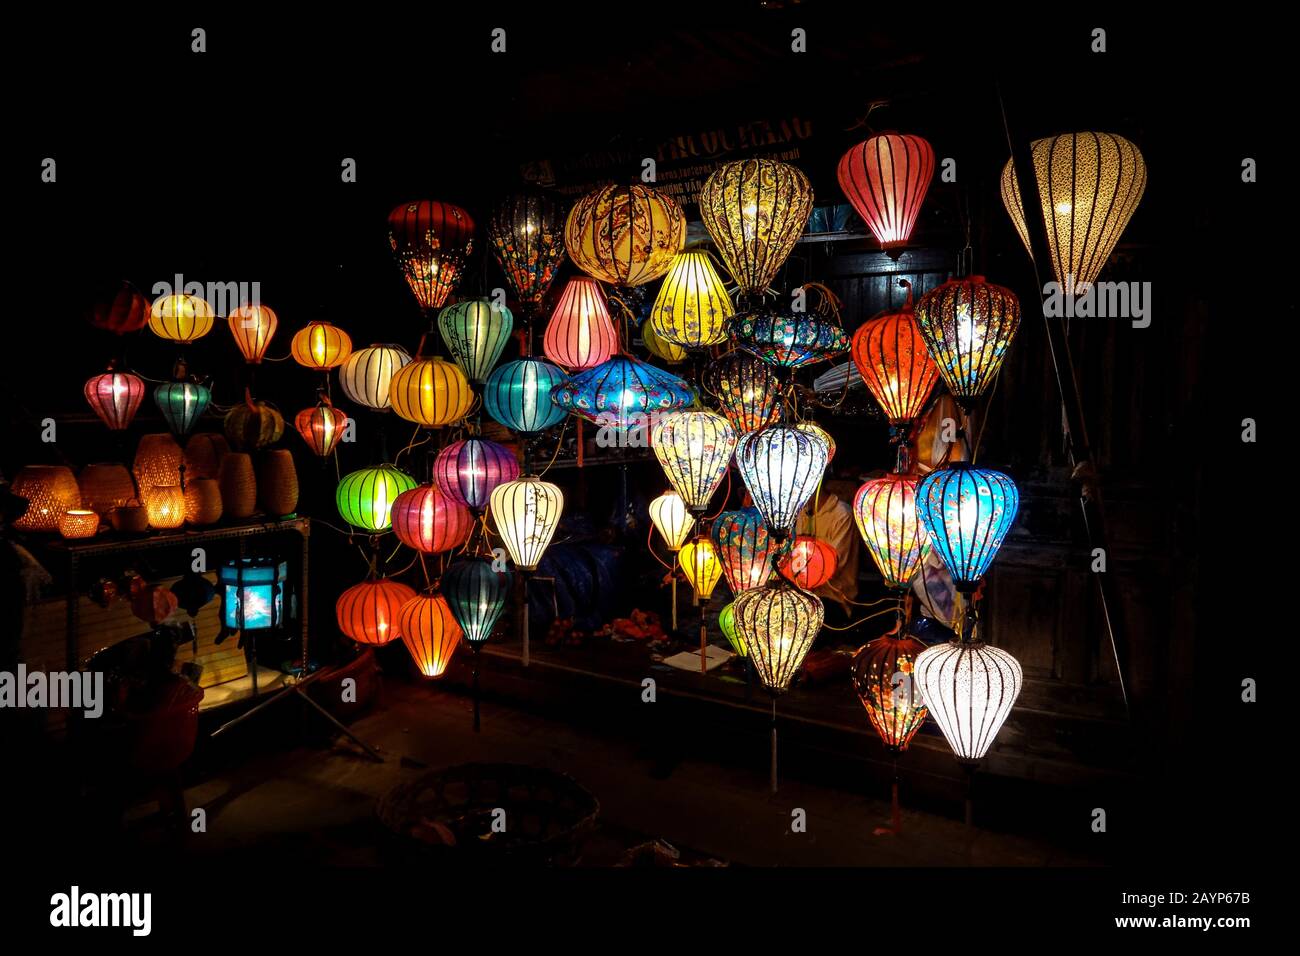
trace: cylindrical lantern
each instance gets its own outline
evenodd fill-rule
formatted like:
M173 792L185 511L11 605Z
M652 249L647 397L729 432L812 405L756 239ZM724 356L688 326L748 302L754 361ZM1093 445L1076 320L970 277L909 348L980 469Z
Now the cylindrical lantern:
M748 656L748 652L742 639L736 629L734 602L724 605L718 616L718 625L737 656L744 658Z
M1020 309L1017 297L1009 289L987 282L981 275L947 281L925 294L917 304L915 313L920 331L948 389L963 408L969 409L990 384L1000 369L1020 321Z
M370 578L345 590L336 601L336 617L338 625L344 635L359 643L371 645L385 645L399 637L395 624L400 607L416 597L416 591L407 585L389 578Z
M811 535L799 535L791 543L790 549L780 563L780 571L800 588L811 591L822 586L833 577L837 567L838 559L835 549L828 542Z
M465 543L474 524L473 516L465 506L453 500L433 485L422 485L402 492L392 502L391 521L394 532L402 543L422 553L430 554L449 550Z
M1095 281L1142 199L1147 177L1145 161L1136 146L1125 138L1110 133L1079 132L1033 141L1031 151L1041 214L1045 224L1054 275L1063 292L1071 295ZM1002 172L1001 187L1003 201L1027 250L1030 242L1014 164L1010 159Z
M184 460L183 451L170 433L155 433L142 436L139 442L133 464L133 475L140 490L156 485L180 484L181 480L181 471Z
M332 453L343 436L349 420L347 415L323 399L316 406L300 411L295 418L296 429L316 455L324 457Z
M651 311L649 323L660 337L678 346L698 349L721 343L727 339L727 321L735 312L724 285L706 252L691 249L677 255L658 292Z
M489 375L483 394L484 408L493 419L511 429L524 435L533 435L561 422L566 416L566 411L551 400L552 390L567 381L563 370L547 361L533 358L525 358L502 365Z
M772 557L778 550L778 543L769 535L767 525L758 509L754 506L721 512L712 524L712 537L726 578L733 595L765 585L774 573Z
M930 355L913 313L910 288L907 300L898 312L879 316L864 323L855 333L852 340L852 358L866 385L892 425L908 425L920 415L939 376L939 370Z
M695 519L689 512L680 495L675 491L670 490L651 501L649 505L649 518L670 551L679 551L689 536L695 524Z
M849 349L849 341L838 321L831 316L811 311L796 312L787 308L765 307L737 314L729 323L730 331L740 346L770 365L782 368L796 368L829 359Z
M254 469L250 455L243 452L232 452L225 455L221 461L218 479L223 511L226 516L236 519L243 519L252 515L255 510L257 497L257 487Z
M740 434L757 430L776 421L780 412L781 389L776 375L766 363L745 350L735 350L712 362L706 369L703 380L706 390L714 397L722 411Z
M474 646L487 640L504 611L510 592L513 577L509 571L494 571L491 561L481 558L455 563L443 574L440 585L451 612L461 629L466 640Z
M444 673L462 636L462 631L442 594L420 594L406 602L398 611L396 625L402 640L421 674L428 678L436 678Z
M257 490L258 506L271 517L279 517L295 513L299 495L299 487L295 464L292 453L286 449L271 449L261 455L257 470Z
M563 240L564 216L560 205L548 196L538 192L518 194L508 197L493 213L486 226L487 237L509 285L521 302L530 307L539 304L550 286L565 255Z
M727 470L737 445L737 437L734 429L724 416L709 410L689 410L668 413L660 418L652 432L651 443L657 458L670 482L692 512L700 516L707 511L709 503Z
M917 511L935 550L950 573L958 590L964 592L974 591L1002 544L1016 517L1019 501L1018 488L1007 475L990 469L978 468L963 461L932 472L921 479L916 491Z
M548 358L562 366L572 369L588 369L606 362L618 347L618 336L609 313L604 294L598 282L586 277L574 277L568 281L546 327L543 339L543 351Z
M223 424L224 434L233 447L240 450L258 450L273 444L282 437L284 426L283 416L273 405L265 401L246 398L243 402L236 403L226 415Z
M273 310L266 306L243 304L229 314L227 320L233 337L237 346L247 362L260 365L278 325L278 319Z
M179 484L142 486L141 491L142 503L146 510L150 527L159 530L167 530L182 527L185 519L185 503L183 490Z
M110 370L105 373L91 377L84 385L84 395L91 408L109 429L119 431L127 428L136 414L145 392L145 383L141 378L131 373Z
M242 558L225 563L218 571L218 580L222 588L222 622L225 629L236 630L261 630L279 627L283 623L284 605L284 588L287 577L287 563L267 558Z
M456 363L471 382L481 384L497 363L513 329L513 316L508 308L496 306L487 299L476 299L453 304L442 309L437 320L441 335Z
M628 186L610 185L581 197L568 213L565 229L565 246L573 262L587 274L610 284L628 287L641 285L663 276L671 266L674 255L683 247L686 234L686 223L682 210L672 198L645 185L633 184Z
M787 690L810 650L823 624L824 608L820 599L785 585L743 591L733 602L736 629L748 652L760 681L773 694Z
M186 381L176 381L158 385L154 390L153 397L163 417L175 434L182 435L188 433L194 426L209 404L211 397L211 390L206 386L198 383Z
M915 659L915 680L919 684L924 702L956 756L965 763L977 761L985 755L1013 706L1022 686L1022 670L1018 661L1009 653L980 641L953 641L923 650Z
M183 457L187 477L218 478L222 458L231 450L228 442L223 434L206 432L191 434L185 444Z
M218 481L212 478L197 478L187 480L184 493L185 522L194 526L207 526L215 523L221 518L223 511L223 504Z
M522 570L535 570L558 525L563 510L564 498L560 488L535 476L526 477L497 486L490 495L490 510L498 532L504 541L515 565Z
M492 490L501 483L514 480L520 476L519 464L512 451L495 442L475 436L449 444L436 456L433 466L434 483L450 499L480 514L487 508Z
M352 354L352 344L350 336L340 328L323 321L313 321L296 333L291 341L291 354L298 364L313 370L327 371L340 365Z
M88 509L71 509L64 512L59 518L57 524L60 535L66 539L84 539L94 537L98 531L100 520L99 516L95 511Z
M466 211L446 202L424 200L404 204L394 209L388 217L390 243L403 274L421 309L427 313L442 307L447 297L459 281L466 259L472 251L474 223Z
M412 357L399 345L374 345L354 352L340 366L339 381L344 393L352 400L370 409L382 410L390 407L390 384L395 373L412 361Z
M917 511L916 492L918 478L914 475L891 474L880 478L869 480L858 489L852 504L855 522L888 588L907 589L930 549L929 537Z
M819 484L827 464L829 448L825 440L819 436L803 432L792 426L776 425L740 437L735 457L737 466L756 506L767 523L769 533L779 541L784 541L792 531L798 515Z
M110 283L97 293L87 315L88 321L95 327L121 335L136 331L144 327L148 321L150 313L150 303L129 281Z
M157 336L182 344L188 344L208 334L214 325L214 314L210 305L201 298L185 294L164 295L155 300L150 310L149 327Z
M926 645L916 638L905 635L884 635L859 648L852 661L852 685L871 722L889 752L896 754L904 751L923 723L927 713L920 687L915 678L915 665L918 656L926 650Z
M457 365L439 358L415 359L392 375L389 397L392 408L400 417L426 427L439 427L457 422L463 419L473 405L474 396L465 375Z
M911 234L934 172L935 158L933 148L920 136L883 133L874 136L846 152L838 164L837 177L842 190L884 250L893 251L905 245Z
M722 567L713 544L707 537L699 536L682 547L680 551L678 561L688 582L701 600L708 600L722 575Z
M82 470L78 478L81 495L80 503L85 507L93 510L102 517L107 515L112 509L126 504L136 497L136 487L130 473L124 465L115 462L87 464Z
M391 508L400 494L416 487L416 480L390 464L381 465L354 471L342 479L336 491L336 504L343 519L351 526L371 532L386 531L391 525Z
M690 404L694 398L694 393L685 381L661 369L633 357L620 355L594 368L579 373L552 390L552 398L556 405L602 427L621 429L648 426L653 414L672 411Z

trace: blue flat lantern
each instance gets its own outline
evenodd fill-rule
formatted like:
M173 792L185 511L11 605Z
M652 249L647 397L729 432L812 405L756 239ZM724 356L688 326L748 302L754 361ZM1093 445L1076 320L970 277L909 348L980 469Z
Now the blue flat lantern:
M263 558L247 558L226 563L219 571L219 581L222 587L223 606L223 630L252 630L278 627L282 621L284 583L287 577L287 563Z
M493 419L512 430L527 435L536 434L564 420L567 413L552 402L552 391L566 381L566 375L560 367L542 359L524 358L501 365L489 375L483 391L484 408Z
M620 429L648 425L648 415L677 410L694 401L694 392L685 381L661 369L633 357L620 355L574 376L553 391L552 396L556 405L596 424Z
M916 493L918 516L928 532L934 549L949 571L958 590L967 593L974 591L999 550L1017 515L1019 502L1018 490L1012 479L1003 473L958 462L932 472L920 481Z

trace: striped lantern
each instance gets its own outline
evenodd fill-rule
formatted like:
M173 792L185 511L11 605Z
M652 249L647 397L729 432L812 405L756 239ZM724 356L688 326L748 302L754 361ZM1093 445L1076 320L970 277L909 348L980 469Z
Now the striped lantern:
M392 376L389 397L392 408L400 417L426 427L439 427L461 421L470 410L474 401L474 394L465 375L457 365L437 357L418 358L401 368Z
M206 386L198 383L185 381L176 381L158 385L153 392L154 401L174 434L183 435L189 433L208 406L211 398L211 390Z
M930 396L939 375L939 369L932 358L914 316L910 285L907 300L897 312L882 315L867 321L856 331L852 339L852 359L872 395L892 426L908 425L917 419Z
M781 543L792 533L797 517L820 483L828 461L829 448L825 440L819 436L803 432L794 426L776 425L743 436L739 441L735 457L738 469L753 500L767 524L770 535Z
M92 377L84 384L84 394L88 404L110 430L121 431L129 426L139 408L145 392L145 383L140 377L128 372L115 371L111 369L106 372Z
M417 596L415 590L407 585L391 579L381 577L368 579L345 590L336 601L336 617L338 625L344 635L357 642L370 645L385 645L399 637L396 626L398 612L403 605Z
M462 632L444 596L440 594L419 594L402 605L398 612L396 626L403 642L421 674L427 678L436 678L444 673L462 636Z
M494 210L486 226L487 236L504 276L520 302L530 309L540 304L566 254L563 242L564 214L558 203L548 196L539 192L512 195Z
M552 392L553 401L560 407L600 426L619 429L648 426L654 414L673 411L689 404L694 400L694 393L684 380L650 364L630 356L619 355L600 365L576 374Z
M258 305L242 304L228 315L227 319L229 327L235 342L246 362L253 364L260 364L278 327L278 317L269 307Z
M490 511L498 532L502 538L515 565L522 570L535 570L553 537L563 511L564 497L560 488L535 476L527 476L498 486L490 494Z
M887 634L868 642L857 651L852 662L852 682L854 690L867 713L869 720L890 753L898 754L904 751L923 723L927 714L920 687L915 678L915 664L919 655L926 650L926 644L912 636Z
M416 487L416 480L389 463L357 470L344 477L336 490L336 503L341 516L349 525L370 532L386 531L391 525L391 509L396 498L404 492Z
M772 556L778 552L779 546L775 539L769 535L766 523L758 509L753 506L721 512L713 522L712 537L721 561L722 569L733 595L765 585L773 574Z
M737 445L737 437L734 429L723 415L709 410L685 410L666 414L659 418L651 433L651 446L669 481L693 514L702 515L708 510L709 503L726 473Z
M702 535L692 540L682 547L679 553L678 561L685 577L701 601L709 599L722 575L721 563L712 541Z
M855 495L853 505L854 521L888 589L907 589L930 549L930 539L917 511L916 491L919 478L914 475L891 474L864 482Z
M400 345L375 345L353 352L341 365L339 374L340 384L345 394L352 400L370 409L381 410L390 408L390 385L395 373L413 360L411 356Z
M567 380L562 369L542 359L524 358L504 364L489 375L483 394L484 408L493 419L510 429L524 435L534 435L564 420L567 412L552 401L552 391Z
M402 543L425 555L446 551L464 544L474 525L474 518L466 507L448 497L434 485L422 485L402 492L393 501L391 511L392 529Z
M453 564L442 576L440 587L447 600L450 611L460 627L466 640L473 645L481 644L491 636L493 629L503 614L513 579L511 572L494 570L491 561L483 558L474 558Z
M783 584L743 591L733 602L735 628L748 651L759 680L773 695L787 690L806 658L823 623L824 607L820 599Z
M801 589L811 591L821 587L833 577L837 568L838 557L834 547L824 540L811 535L799 535L791 543L790 549L781 560L778 568L784 576L792 581Z
M725 287L706 252L695 250L678 253L662 284L651 309L649 325L659 337L674 345L686 348L699 349L724 342L727 337L727 321L735 312Z
M780 412L781 388L777 376L765 362L745 350L734 350L707 365L703 378L704 387L740 434L751 432L776 422Z
M122 281L109 284L98 292L86 316L92 326L121 335L140 330L147 324L150 313L150 302L130 282Z
M923 137L907 134L881 133L849 149L838 162L837 176L841 189L886 252L893 253L905 246L912 232L934 172L935 158L933 149Z
M1007 475L990 469L978 468L964 462L957 462L931 472L919 481L916 491L917 510L934 549L949 572L958 591L966 593L973 592L995 557L1012 525L1018 512L1019 492L1014 482Z
M291 355L300 366L319 371L327 371L341 365L352 353L352 341L346 332L327 322L313 321L296 333L291 341Z
M675 552L680 550L695 526L695 519L689 512L682 498L676 491L670 490L651 501L648 508L650 520L670 551Z
M566 368L579 370L592 368L606 362L618 348L618 336L609 313L604 293L598 282L586 277L575 277L568 281L545 329L543 340L543 351L548 358Z
M513 452L496 442L476 437L472 437L449 444L436 456L433 466L434 481L440 491L452 500L479 514L487 508L492 490L499 484L516 479L520 474L519 464Z
M324 399L315 406L302 410L295 416L295 428L317 456L324 457L330 455L334 450L346 431L349 420L347 415Z
M954 641L927 648L918 655L915 662L915 677L925 705L959 760L968 763L977 761L985 756L1019 695L1023 680L1022 668L1014 656L1000 649L977 640L973 641Z
M214 314L211 306L200 297L184 294L163 295L152 303L148 323L151 330L160 337L182 344L189 344L208 334L214 326Z
M513 316L508 308L496 306L486 299L478 299L457 303L443 308L439 314L438 325L442 337L456 363L472 383L482 384L498 361L513 329Z
M918 302L915 312L920 332L946 386L960 405L968 411L995 379L1020 323L1020 308L1017 297L1008 289L988 282L980 275L946 282L927 293Z
M623 287L639 286L659 278L670 269L674 257L685 244L686 222L680 206L669 196L643 184L621 185L613 184L589 193L578 200L569 212L565 227L565 245L570 257L582 271L599 280Z

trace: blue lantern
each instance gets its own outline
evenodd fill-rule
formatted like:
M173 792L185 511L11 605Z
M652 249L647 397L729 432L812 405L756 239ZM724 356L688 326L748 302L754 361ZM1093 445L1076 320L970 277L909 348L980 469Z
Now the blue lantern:
M676 410L694 401L694 392L682 379L636 358L620 355L574 376L551 393L555 404L601 426L624 428L648 425L648 415Z
M820 483L829 459L829 443L822 435L793 426L775 425L741 436L735 455L736 465L754 502L767 524L769 534L780 544L793 534L797 517Z
M920 481L916 491L918 515L929 534L934 549L950 573L958 590L965 593L973 591L996 555L1018 512L1019 494L1015 484L1007 475L988 469L978 468L962 461L932 472Z
M185 381L175 381L158 385L153 394L156 403L172 431L177 434L184 434L188 433L208 406L211 396L210 388L197 383Z
M284 583L287 576L287 563L263 558L247 558L226 563L219 571L219 581L222 587L223 607L223 630L248 630L278 627L282 621Z
M825 360L849 350L849 340L839 323L830 317L813 311L797 312L787 309L764 308L735 315L730 321L730 332L740 346L769 364L777 367L794 368Z
M504 611L512 582L512 575L508 570L494 571L490 560L478 558L453 565L442 575L441 588L453 616L462 629L465 639L474 646L487 640Z
M567 378L561 368L543 359L524 358L501 365L489 375L483 391L484 407L491 417L511 430L527 435L536 434L562 421L566 412L552 402L552 390L564 383Z

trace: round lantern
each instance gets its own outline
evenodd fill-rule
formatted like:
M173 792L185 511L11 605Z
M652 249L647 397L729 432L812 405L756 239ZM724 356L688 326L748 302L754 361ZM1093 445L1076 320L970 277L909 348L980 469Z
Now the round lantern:
M353 352L340 367L340 384L345 394L352 400L370 409L382 410L390 407L390 384L395 373L412 361L412 357L399 345L375 345Z
M150 303L130 282L122 281L104 288L96 296L93 304L87 314L88 321L95 327L121 335L140 330L147 324L150 313Z
M490 496L490 509L497 530L502 538L515 565L522 570L535 570L558 525L563 510L564 498L560 488L535 476L528 476L496 486Z
M721 409L739 433L752 432L777 421L780 410L781 390L779 380L768 365L747 351L735 350L712 362L706 369L703 380L706 389L715 399Z
M656 456L670 482L692 512L698 515L704 514L730 463L737 444L736 432L724 416L710 410L688 410L668 413L660 418L652 432L651 443Z
M434 481L441 492L453 501L479 514L487 508L492 490L501 483L514 480L520 476L520 468L513 452L496 442L475 437L448 444L436 457L433 466Z
M482 384L497 362L513 330L513 317L508 308L495 306L485 298L457 303L443 308L439 314L438 324L441 335L456 363L472 383Z
M604 294L598 282L586 277L575 277L568 281L546 327L543 339L543 351L548 358L562 366L572 369L588 369L607 361L618 347L618 336L609 313Z
M336 601L336 616L338 625L343 634L357 642L370 645L384 645L398 638L395 625L399 608L417 596L415 590L407 585L389 578L372 578L346 589Z
M394 209L388 217L390 243L403 274L421 309L428 313L441 307L460 279L465 260L472 251L473 221L463 209L448 203L424 200L404 204Z
M400 417L426 427L438 427L454 423L463 419L473 405L474 395L464 374L457 365L436 357L424 359L417 359L399 369L392 377L389 397L392 408Z
M95 511L87 509L71 509L66 511L58 518L57 525L60 535L66 539L81 539L92 538L97 534L100 522L99 516Z
M351 526L372 532L384 531L391 526L391 509L396 498L402 493L416 487L416 480L388 463L378 466L354 471L342 479L336 491L336 503L341 516Z
M153 397L164 419L175 434L180 435L186 434L192 429L208 406L211 398L211 390L206 386L198 383L185 381L176 381L158 385L154 390Z
M823 438L803 432L792 426L776 425L742 436L738 444L735 457L737 466L754 502L767 524L769 532L778 541L784 541L789 535L800 512L819 484L828 461L829 447Z
M78 484L81 492L80 503L103 517L113 509L124 505L136 497L136 487L130 473L123 464L115 463L95 463L84 466L78 478Z
M91 408L109 429L119 431L127 428L137 412L145 391L145 382L133 373L115 371L111 369L107 372L91 377L84 385L84 395Z
M1034 141L1030 146L1040 206L1036 211L1043 217L1056 281L1068 295L1095 281L1142 199L1147 177L1145 161L1136 146L1125 138L1109 133L1079 132ZM1027 250L1032 252L1014 163L1010 159L1002 172L1001 187L1003 201Z
M251 364L260 364L265 354L278 325L278 319L274 311L267 307L258 305L243 304L229 314L227 320L233 337L237 346L247 362Z
M722 575L722 566L712 542L707 538L699 535L680 549L678 561L688 582L701 600L707 600L711 595Z
M652 500L649 505L649 518L670 551L676 552L680 550L690 534L695 524L695 519L690 514L680 495L675 491L670 490Z
M833 577L837 567L838 558L835 549L827 542L812 535L799 535L792 541L790 549L782 559L779 566L781 573L802 589L811 591L822 586Z
M427 678L440 677L446 670L463 634L443 594L421 594L407 601L398 611L396 626L403 642L421 674Z
M295 416L295 428L317 456L324 457L332 453L345 432L349 420L347 415L324 400L315 406L302 410Z
M735 312L724 285L707 253L691 249L677 254L652 306L649 323L660 337L673 344L687 348L703 348L723 342L727 337L727 321Z
M487 237L509 285L521 303L534 308L541 302L565 256L563 237L564 219L562 208L548 196L538 193L524 193L508 197L493 213L486 226Z
M892 426L908 425L920 415L939 376L939 370L930 355L913 313L910 287L907 300L898 312L882 315L865 322L855 333L852 340L852 358L866 385Z
M916 681L915 666L918 656L927 649L925 644L912 636L886 635L875 639L859 649L852 661L852 682L854 690L867 713L869 720L890 753L897 754L904 751L923 723L927 713L920 686Z
M765 585L773 575L772 555L778 551L778 543L769 535L766 523L756 507L748 507L721 512L712 525L712 537L726 578L733 595Z
M917 304L915 312L920 331L948 389L963 408L969 410L990 384L1000 369L1020 321L1020 309L1017 297L1009 289L987 282L981 275L947 281L925 294Z
M159 337L187 345L208 334L214 325L214 314L210 305L203 299L185 294L160 296L152 305L148 322L151 330Z
M905 245L911 234L934 172L935 160L934 151L928 142L919 136L886 133L876 135L847 151L838 163L837 176L842 191L885 251L891 252Z
M730 330L740 346L771 365L782 368L795 368L829 359L849 349L847 336L837 320L814 311L795 312L790 309L766 307L736 315L730 322Z
M980 641L953 641L923 650L914 661L915 680L920 688L924 703L959 760L966 762L978 761L985 755L1013 706L1022 686L1022 670L1018 661L1009 653Z
M1019 494L1015 483L1006 475L990 469L977 468L963 461L932 472L921 479L916 489L917 511L935 550L950 573L959 592L973 592L996 555L1013 523L1018 510Z
M140 490L156 485L180 484L182 478L184 455L181 448L170 433L146 434L140 438L133 463L133 475Z
M892 474L865 482L858 490L852 503L855 522L888 588L907 589L930 549L930 541L917 510L916 492L918 480L917 476Z
M604 427L623 429L648 425L651 414L672 411L689 404L695 396L686 381L634 357L619 355L596 367L577 374L552 390L552 399L558 407Z
M291 341L291 355L300 366L319 371L327 371L340 365L352 354L352 343L349 334L329 323L322 321L313 321L296 333Z
M246 398L243 402L235 404L225 417L223 425L225 435L232 447L238 450L258 450L273 444L282 437L284 426L283 416L273 405L265 401Z
M643 345L651 355L662 359L669 364L676 364L684 361L688 354L686 349L666 340L656 332L653 323L647 321L641 327L640 331Z
M628 186L610 185L583 196L570 210L565 225L565 246L573 262L587 274L610 284L628 287L641 285L663 276L671 266L673 258L685 243L686 223L681 209L673 199L645 185L633 184Z
M465 543L474 524L474 519L467 508L446 496L435 485L422 485L400 493L394 500L391 509L391 521L393 530L401 542L419 552L429 554L450 550Z
M567 412L552 401L552 390L567 380L562 369L544 360L532 358L525 358L504 364L489 375L483 394L484 408L493 419L510 429L525 435L536 434L564 420Z
M774 694L786 691L810 650L823 624L824 608L820 599L784 585L743 591L733 602L736 631L748 651L757 675L765 687Z
M742 658L748 657L748 653L743 641L736 629L735 622L734 601L724 606L719 613L718 620L719 628L727 639L736 655Z
M440 585L451 612L467 641L475 646L489 639L496 624L504 612L513 577L509 571L494 571L490 560L476 558L454 564L443 574Z
M146 510L150 527L157 530L165 530L179 528L185 523L185 502L183 490L179 484L142 486L141 491L142 504Z

